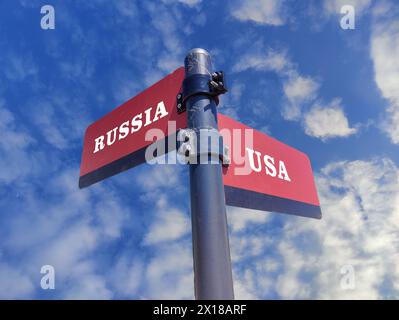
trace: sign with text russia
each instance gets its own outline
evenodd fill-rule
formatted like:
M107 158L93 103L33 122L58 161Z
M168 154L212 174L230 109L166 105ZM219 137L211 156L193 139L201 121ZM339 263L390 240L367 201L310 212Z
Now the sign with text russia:
M223 179L225 191L226 203L228 205L251 209L284 213L320 219L321 211L311 166L309 158L303 153L264 134L219 113L218 119L220 132L223 137L223 141L230 149L230 165L223 168Z
M155 141L149 133L155 129L168 134L173 134L180 128L186 126L186 114L177 114L176 97L181 90L181 86L184 78L184 69L182 66L170 74L89 126L85 132L80 172L79 187L83 188L125 170L145 162L145 152L147 147ZM165 141L168 146L166 135Z

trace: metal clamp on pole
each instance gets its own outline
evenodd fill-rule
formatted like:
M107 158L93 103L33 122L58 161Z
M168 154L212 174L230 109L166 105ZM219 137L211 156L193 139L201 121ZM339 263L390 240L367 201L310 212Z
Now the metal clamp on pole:
M177 143L178 153L185 158L187 164L194 164L198 163L202 164L211 163L219 163L220 160L223 166L227 167L230 163L230 151L228 146L223 143L223 138L217 130L213 128L203 128L199 129L180 129L177 136Z
M216 101L219 94L225 92L223 74L211 72L212 66L209 53L203 49L192 49L185 58L185 79L183 85L183 97L182 104L187 108L187 119L188 131L183 131L181 136L184 154L190 158L190 189L193 247L195 295L197 299L234 299L233 285L227 223L221 157L228 153L228 148L224 147L218 131ZM201 155L208 161L202 162ZM192 158L198 161L191 162Z
M183 83L183 92L177 95L177 111L179 114L186 111L186 101L190 98L197 95L204 95L208 96L213 99L218 106L219 104L219 95L226 93L228 90L225 84L225 77L223 71L216 72L212 72L211 76L204 74L197 74L193 75L188 79L186 78Z

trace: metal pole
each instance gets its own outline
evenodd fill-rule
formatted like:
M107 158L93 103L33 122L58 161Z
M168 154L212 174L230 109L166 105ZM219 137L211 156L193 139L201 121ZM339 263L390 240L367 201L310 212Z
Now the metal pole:
M194 263L194 273L195 295L196 299L230 299L234 299L233 285L230 254L226 213L224 188L222 178L222 166L218 156L209 152L209 158L213 157L214 163L201 163L197 154L197 164L190 164L190 183L193 253ZM185 59L185 74L184 91L190 93L197 92L186 100L188 127L196 132L198 142L199 129L211 130L218 128L216 103L213 98L206 94L197 93L205 90L205 85L212 77L212 67L210 55L206 50L197 48L190 51Z

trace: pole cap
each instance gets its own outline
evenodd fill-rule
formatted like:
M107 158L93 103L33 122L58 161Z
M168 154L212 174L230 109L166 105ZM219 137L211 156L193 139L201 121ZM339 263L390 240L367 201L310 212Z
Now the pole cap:
M199 48L195 48L190 50L187 55L185 59L185 67L186 77L196 74L211 75L212 73L212 64L210 54L205 49Z

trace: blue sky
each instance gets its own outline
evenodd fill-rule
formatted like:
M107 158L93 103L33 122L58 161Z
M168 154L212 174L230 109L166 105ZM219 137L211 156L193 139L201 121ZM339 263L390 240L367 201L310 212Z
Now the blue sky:
M225 2L198 0L129 1L125 0L58 1L2 0L0 7L0 298L49 299L87 298L92 299L193 299L193 281L187 167L182 165L140 166L83 190L78 189L79 168L84 130L91 123L181 65L187 52L193 47L203 47L212 53L215 69L225 70L231 92L222 98L219 111L307 153L312 162L323 212L322 221L228 207L228 217L236 298L254 299L304 299L399 298L399 170L399 7L397 1L345 0L306 1L246 0ZM42 30L40 8L46 4L55 6L56 30ZM54 266L56 274L55 290L42 290L40 268L48 264ZM340 9L344 4L355 6L355 30L342 30ZM345 286L348 269L354 286Z

